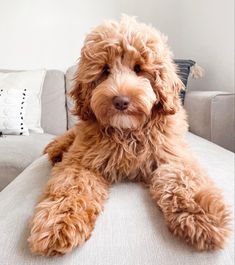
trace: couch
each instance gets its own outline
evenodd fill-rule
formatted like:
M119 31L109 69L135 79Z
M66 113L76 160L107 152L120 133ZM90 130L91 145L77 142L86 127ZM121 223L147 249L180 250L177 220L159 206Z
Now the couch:
M169 265L199 264L211 265L234 264L233 238L232 233L223 251L210 252L198 252L173 236L167 229L160 211L151 201L147 190L140 185L129 183L123 183L114 185L110 192L110 198L106 204L104 213L99 217L92 236L83 246L76 249L71 253L61 257L48 258L35 256L30 253L27 244L27 238L29 234L28 224L38 197L47 181L50 173L51 167L47 160L46 155L42 156L42 150L55 136L62 133L72 126L76 120L69 112L73 103L66 97L66 93L70 88L75 67L70 67L65 74L57 70L51 70L47 71L42 94L42 126L45 134L32 134L28 136L0 136L0 260L2 265L25 265L54 264L73 265L77 264L86 265L133 265L150 265L154 264ZM234 152L234 114L233 110L234 95L224 92L195 91L186 93L185 106L188 116L190 127L187 137L195 156L224 193L225 198L230 205L234 205L234 192L233 188L234 178Z

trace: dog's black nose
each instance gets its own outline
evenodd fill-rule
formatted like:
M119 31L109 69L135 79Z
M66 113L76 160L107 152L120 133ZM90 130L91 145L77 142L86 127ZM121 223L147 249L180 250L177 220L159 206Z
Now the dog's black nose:
M116 96L112 99L113 105L114 105L116 109L120 110L124 110L127 109L130 102L130 99L126 96Z

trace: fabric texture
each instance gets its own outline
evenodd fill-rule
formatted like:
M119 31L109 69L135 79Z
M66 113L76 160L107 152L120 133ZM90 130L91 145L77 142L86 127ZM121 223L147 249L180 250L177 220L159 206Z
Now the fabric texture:
M46 133L57 135L64 133L67 129L67 110L66 106L65 85L65 76L63 72L58 70L48 70L45 77L42 94L42 117L41 121L42 127Z
M22 87L23 88L21 88L0 87L0 130L1 134L5 135L9 134L9 135L13 134L20 135L28 135L29 133L27 125L25 123L25 112L27 100L27 89Z
M33 255L29 252L27 241L29 234L29 222L34 206L48 179L51 168L45 155L32 164L19 176L0 193L0 251L1 263L5 265L75 265L79 264L86 265L154 265L158 264L165 265L219 265L223 264L234 265L234 241L232 233L224 250L213 252L198 252L176 238L168 231L161 212L150 198L148 191L141 184L127 183L114 185L111 189L109 198L105 205L104 212L98 219L92 236L83 246L62 257L47 258ZM195 156L220 188L224 191L225 199L229 204L234 205L234 192L233 188L234 180L234 154L208 141L189 133L188 138Z
M188 77L189 79L190 71L191 67L195 65L196 62L192 60L176 59L174 61L177 66L177 73L184 85L187 90ZM180 94L181 100L182 98L182 103L184 103L185 94L185 90L181 90Z
M234 104L234 95L226 92L220 91L193 91L186 93L184 106L188 114L189 128L191 132L209 140L226 148L234 152L235 150L234 144L235 134Z
M76 66L71 66L66 72L66 85L67 99L68 123L68 129L72 128L79 120L78 117L75 116L71 114L71 110L73 109L74 105L73 101L68 95L68 93L71 89L73 85L73 80L76 68Z
M9 135L0 137L0 191L12 181L16 177L28 166L37 158L42 155L43 148L55 137L53 135L47 134L31 134L28 136Z
M182 82L184 83L185 87L187 87L188 79L190 72L190 68L194 65L195 65L196 62L192 60L176 59L174 61L177 66L178 70L177 72L179 76L180 77Z
M27 89L27 93L28 95L26 104L25 121L26 125L30 132L39 133L43 133L43 129L41 127L41 96L43 84L46 72L45 70L32 70L34 71L29 71L9 72L5 73L1 72L0 75L0 87L7 89Z
M211 108L211 141L222 146L227 149L231 151L235 152L235 94L222 94L215 96L212 101Z

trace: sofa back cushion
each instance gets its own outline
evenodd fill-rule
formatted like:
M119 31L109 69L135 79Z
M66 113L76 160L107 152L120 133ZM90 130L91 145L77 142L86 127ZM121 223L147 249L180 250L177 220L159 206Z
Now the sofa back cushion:
M42 127L46 133L58 135L64 133L67 129L67 113L66 108L65 85L65 81L64 72L57 70L48 70L45 77L42 94L42 117L41 121Z
M75 116L71 114L71 110L73 109L74 105L73 100L67 95L66 99L67 99L68 117L68 129L69 129L75 125L75 123L77 123L79 119ZM73 85L73 80L76 68L75 64L74 66L69 67L68 70L66 72L66 78L65 76L66 84L66 93L68 93L72 87Z

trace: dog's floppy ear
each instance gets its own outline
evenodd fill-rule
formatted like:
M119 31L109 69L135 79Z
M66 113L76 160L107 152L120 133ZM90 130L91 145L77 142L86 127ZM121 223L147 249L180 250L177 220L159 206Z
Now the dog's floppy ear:
M94 115L91 109L90 104L91 95L92 89L92 84L88 83L84 83L84 81L80 78L81 72L80 74L80 69L81 65L78 65L78 68L76 72L75 76L73 80L73 86L70 92L69 91L69 95L74 101L75 105L73 111L72 109L72 114L75 115L79 116L82 120L89 120L94 118Z
M159 98L159 101L157 105L158 112L167 115L175 114L178 110L180 106L181 102L180 97L179 99L179 94L182 89L184 89L184 85L176 73L176 67L170 59L169 61L164 63L164 65L160 68L156 70L156 77L154 87L155 91Z

